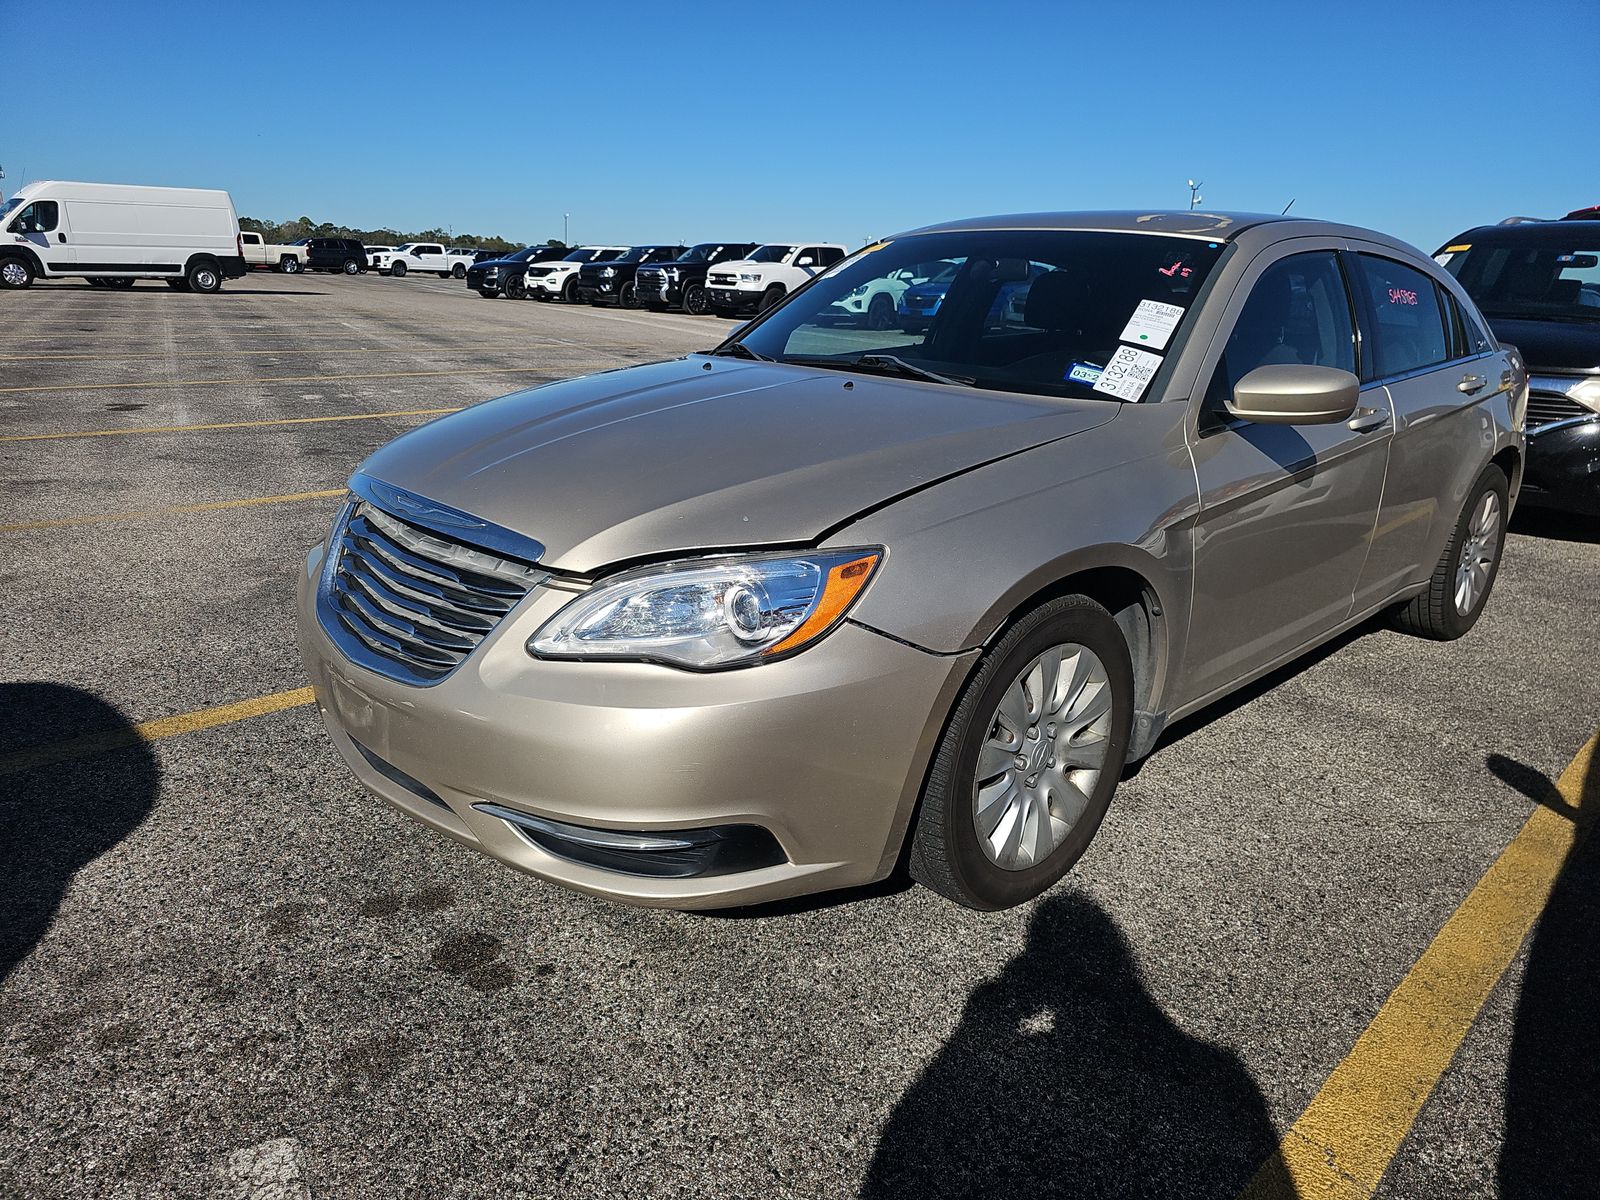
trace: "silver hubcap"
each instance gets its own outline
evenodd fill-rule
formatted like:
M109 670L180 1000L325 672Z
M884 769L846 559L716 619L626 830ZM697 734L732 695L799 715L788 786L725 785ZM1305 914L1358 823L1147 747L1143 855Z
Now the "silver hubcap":
M1089 648L1070 642L1050 649L1030 662L1004 692L979 753L973 792L975 828L987 858L1006 870L1023 870L1041 863L1065 839L1085 811L1105 766L1112 716L1111 686L1103 663Z
M208 290L214 286L216 281L214 275L207 271L203 271L196 274L196 283L201 290Z
M14 286L23 284L27 278L26 268L15 262L7 262L0 273L6 283Z
M1462 616L1470 615L1487 592L1499 538L1501 522L1501 506L1497 493L1491 490L1484 494L1472 514L1456 572L1454 600L1457 613Z

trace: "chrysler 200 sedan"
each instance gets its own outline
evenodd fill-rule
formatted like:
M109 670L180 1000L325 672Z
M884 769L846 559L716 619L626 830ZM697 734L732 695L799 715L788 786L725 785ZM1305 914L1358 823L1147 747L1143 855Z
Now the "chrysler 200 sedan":
M299 592L302 649L332 740L365 787L423 823L533 874L589 893L675 908L736 905L877 880L901 869L960 904L991 910L1025 901L1057 881L1087 848L1127 764L1150 752L1165 726L1380 612L1418 636L1452 640L1473 627L1493 585L1523 463L1526 378L1516 352L1500 346L1457 281L1414 248L1361 228L1242 214L1026 214L930 227L864 247L707 353L533 388L450 415L392 441L360 466L329 539L309 552ZM828 314L851 291L932 260L957 266L927 330L839 329Z

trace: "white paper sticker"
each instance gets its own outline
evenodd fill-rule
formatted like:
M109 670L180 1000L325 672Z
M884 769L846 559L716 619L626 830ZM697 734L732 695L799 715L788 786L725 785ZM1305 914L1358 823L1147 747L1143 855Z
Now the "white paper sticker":
M1453 257L1453 254L1449 252L1442 252L1434 256L1434 260L1441 266L1447 266Z
M1180 306L1153 300L1146 299L1140 301L1134 313L1120 335L1120 340L1157 350L1165 348L1172 332L1183 316L1185 310Z
M1138 401L1162 363L1161 355L1123 345L1114 354L1093 387L1094 391L1108 394L1126 401Z

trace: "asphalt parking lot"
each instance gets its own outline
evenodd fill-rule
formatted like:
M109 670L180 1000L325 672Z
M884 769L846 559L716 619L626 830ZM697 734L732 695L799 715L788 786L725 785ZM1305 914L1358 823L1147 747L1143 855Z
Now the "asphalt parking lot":
M0 641L0 1196L824 1197L1353 1195L1550 1197L1600 1192L1600 842L1572 837L1600 803L1600 763L1581 765L1600 716L1595 653L1600 537L1574 522L1519 519L1487 614L1467 640L1441 646L1370 626L1183 726L1125 783L1098 839L1068 881L1029 907L983 915L901 885L723 916L634 910L543 885L426 832L357 789L322 732L293 648L292 586L307 547L324 535L346 476L370 450L434 414L549 379L671 356L719 341L729 322L482 299L442 280L253 275L214 297L56 283L0 297L0 574L10 611ZM1284 1135L1287 1162L1349 1142L1326 1177L1272 1165ZM1554 877L1548 909L1521 951L1518 903L1534 914Z

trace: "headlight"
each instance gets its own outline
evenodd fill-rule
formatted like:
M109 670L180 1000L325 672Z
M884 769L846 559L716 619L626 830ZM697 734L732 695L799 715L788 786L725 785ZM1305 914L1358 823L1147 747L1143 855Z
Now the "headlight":
M746 282L759 282L761 278L760 273L745 273L741 272L738 276L739 280Z
M859 549L685 560L630 571L601 583L560 610L526 643L530 653L541 658L646 660L698 670L748 665L786 656L822 638L837 625L866 586L883 556L882 548Z
M678 278L680 274L679 268L669 267L663 269L663 274L667 277L674 280Z
M1600 377L1583 380L1574 385L1567 393L1570 398L1585 407L1600 414Z
M614 277L616 273L615 269L610 267L605 267L600 272L601 277L608 278Z

